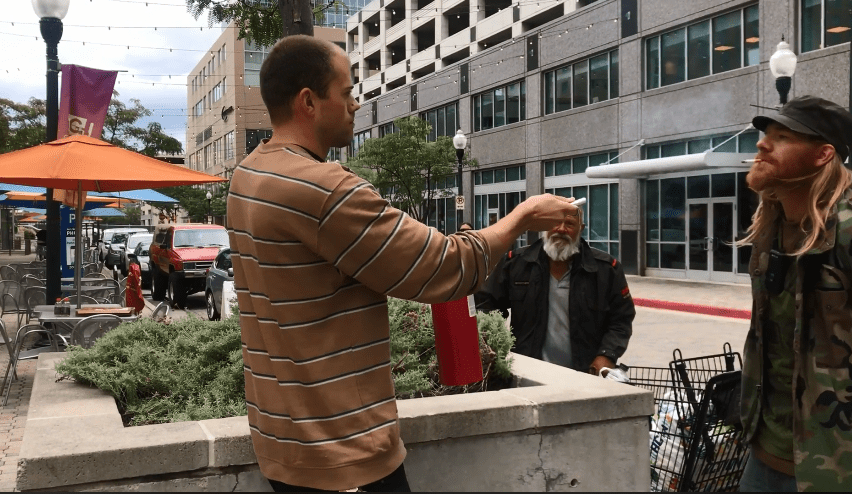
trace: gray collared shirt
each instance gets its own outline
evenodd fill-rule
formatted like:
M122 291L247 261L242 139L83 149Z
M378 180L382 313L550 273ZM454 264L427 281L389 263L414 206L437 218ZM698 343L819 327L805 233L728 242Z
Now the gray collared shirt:
M549 283L548 310L548 317L547 332L542 350L542 360L565 367L571 367L572 359L569 324L569 290L570 264L568 271L558 280L548 273Z

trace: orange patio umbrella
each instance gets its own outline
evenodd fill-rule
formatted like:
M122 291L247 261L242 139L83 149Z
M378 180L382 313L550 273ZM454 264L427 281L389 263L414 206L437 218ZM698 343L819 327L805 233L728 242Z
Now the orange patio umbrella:
M104 141L86 136L74 135L32 147L0 155L0 175L5 183L77 191L77 218L81 218L83 191L112 192L150 188L197 184L227 181L222 178L213 176L168 163L117 147ZM75 282L79 290L80 267L82 259L80 250L81 222L76 221ZM51 281L58 284L59 280L48 280L49 288Z

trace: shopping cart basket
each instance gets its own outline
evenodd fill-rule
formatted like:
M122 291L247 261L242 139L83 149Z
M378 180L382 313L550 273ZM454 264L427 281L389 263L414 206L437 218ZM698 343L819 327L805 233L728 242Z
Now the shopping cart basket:
M628 374L632 384L653 391L657 414L651 421L651 491L736 491L748 456L748 446L742 442L742 428L739 418L740 384L742 363L739 353L732 352L730 344L725 342L722 354L684 359L679 349L674 350L673 359L668 368L631 367Z

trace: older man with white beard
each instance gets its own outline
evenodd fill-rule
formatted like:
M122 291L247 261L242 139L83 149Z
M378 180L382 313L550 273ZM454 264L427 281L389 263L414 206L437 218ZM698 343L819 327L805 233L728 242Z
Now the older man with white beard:
M590 247L580 235L584 227L581 208L577 215L567 217L561 225L545 233L543 237L531 245L505 255L475 297L477 310L499 310L506 318L511 308L511 327L516 340L513 352L596 375L604 367L612 368L625 351L631 335L635 309L621 264L607 253Z

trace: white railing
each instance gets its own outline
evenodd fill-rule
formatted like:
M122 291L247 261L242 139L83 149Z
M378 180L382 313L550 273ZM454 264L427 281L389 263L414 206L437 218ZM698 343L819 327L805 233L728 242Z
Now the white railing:
M381 36L376 36L376 37L368 41L364 45L363 56L366 57L380 47L381 43Z
M513 22L513 15L512 8L507 8L502 10L502 11L492 15L476 24L476 35L477 41L485 39L492 35L497 33L511 26Z
M424 24L430 20L435 19L438 13L436 11L436 2L433 1L426 6L420 9L413 14L412 19L412 29Z

